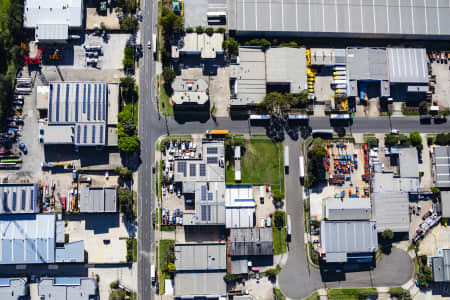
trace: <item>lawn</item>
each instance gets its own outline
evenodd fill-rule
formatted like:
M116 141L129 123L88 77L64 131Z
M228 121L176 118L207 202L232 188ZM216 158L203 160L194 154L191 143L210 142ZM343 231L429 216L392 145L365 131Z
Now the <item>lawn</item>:
M314 300L318 299L319 295L318 297L318 292L316 291L314 291L311 295L304 299L307 300Z
M280 289L276 288L273 288L274 298L277 300L285 300L286 298L283 294Z
M267 139L261 139L251 139L247 144L247 148L241 162L242 177L241 184L268 184L272 185L272 193L277 191L283 194L284 192L284 177L282 147L282 143L275 144L271 141ZM227 184L234 184L234 170L232 166L229 166L226 171L226 180ZM281 176L281 189L280 186L280 174ZM280 150L280 156L277 147L277 145Z
M328 299L335 299L358 300L362 297L372 296L376 296L377 292L375 288L364 288L362 289L328 289L327 291Z
M3 32L4 29L2 28L6 28L8 27L3 25L4 23L5 25L8 19L8 14L7 12L10 5L10 0L2 0L0 3L0 28Z
M284 253L287 251L286 242L286 228L284 227L280 229L275 227L272 228L273 234L273 241L274 255Z
M170 103L169 97L166 92L162 83L160 83L160 111L162 115L169 116L173 116L174 114L173 106Z
M171 252L173 254L174 245L174 241L172 240L160 240L159 243L159 266L160 274L159 278L160 284L160 295L163 295L165 290L164 281L166 279L170 279L171 277L169 273L168 272L168 267L167 267L169 262L173 262L174 255L167 255ZM172 261L168 261L168 260L172 260Z

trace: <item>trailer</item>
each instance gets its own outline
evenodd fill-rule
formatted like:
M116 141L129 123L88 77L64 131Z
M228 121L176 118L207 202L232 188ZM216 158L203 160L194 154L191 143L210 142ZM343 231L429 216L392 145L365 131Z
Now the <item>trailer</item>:
M151 264L151 276L152 284L154 285L156 281L156 277L155 266L154 264Z
M299 156L299 175L300 181L303 181L304 179L305 174L304 163L304 158L303 156Z
M86 51L101 51L102 47L103 46L97 45L85 45L84 48Z
M286 174L290 173L289 172L289 148L290 147L286 146L284 148L284 166Z
M206 135L215 136L223 136L228 135L229 131L230 130L208 130L204 133L206 133Z
M333 80L332 84L336 85L339 84L347 84L347 81L344 79L336 79L338 80Z
M154 56L156 56L157 50L157 38L156 34L153 34L152 39L152 52Z
M286 219L287 239L289 242L291 239L292 233L291 218L289 214L288 214Z
M333 70L338 71L345 71L346 70L346 66L335 66L334 65Z
M32 88L30 87L16 87L15 92L17 94L30 94L32 92Z

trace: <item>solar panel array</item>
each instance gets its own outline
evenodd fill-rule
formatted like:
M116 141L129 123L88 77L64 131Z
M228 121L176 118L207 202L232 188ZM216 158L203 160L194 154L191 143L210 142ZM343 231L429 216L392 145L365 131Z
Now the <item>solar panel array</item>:
M213 201L213 193L209 192L208 195L208 201Z
M206 177L206 165L204 164L200 164L200 176L204 177L205 175Z
M201 186L201 201L206 201L206 197L207 193L206 186Z
M196 164L191 164L189 165L190 171L190 176L196 176Z
M187 172L186 167L187 163L183 161L178 161L177 165L177 169L179 173L183 173L183 174L185 177Z
M204 221L211 221L211 206L209 205L202 205L201 208L201 220Z
M207 163L210 164L214 164L218 163L218 158L214 156L215 157L207 157Z
M218 148L216 147L207 147L207 154L217 154L218 152Z

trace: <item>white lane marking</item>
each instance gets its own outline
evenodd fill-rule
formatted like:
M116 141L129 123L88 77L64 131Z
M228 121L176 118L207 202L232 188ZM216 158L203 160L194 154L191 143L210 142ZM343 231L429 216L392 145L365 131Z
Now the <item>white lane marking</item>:
M427 0L424 0L424 4L425 20L425 33L428 33L428 29L427 26L428 28L427 13Z

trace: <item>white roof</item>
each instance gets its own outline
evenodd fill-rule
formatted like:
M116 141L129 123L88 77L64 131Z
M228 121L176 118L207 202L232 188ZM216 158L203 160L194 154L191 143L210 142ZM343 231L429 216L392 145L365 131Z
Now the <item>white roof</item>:
M225 206L228 208L234 207L251 208L255 208L255 202L253 196L253 190L251 185L227 185L226 189L225 202Z
M42 24L66 24L70 27L81 27L83 23L83 0L25 0L24 7L24 27L29 28L34 28Z
M35 40L37 41L48 40L67 40L68 38L68 24L39 24L36 26L35 33Z

